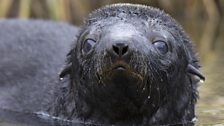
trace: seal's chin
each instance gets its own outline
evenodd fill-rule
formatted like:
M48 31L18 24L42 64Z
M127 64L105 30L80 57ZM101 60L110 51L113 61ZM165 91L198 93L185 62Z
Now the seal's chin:
M123 83L121 84L127 83L131 78L132 80L132 76L129 69L126 67L122 65L117 65L117 66L113 68L110 72L110 76L108 76L108 78L111 82L116 84L119 83Z
M96 88L95 93L98 95L95 95L96 99L101 99L97 101L103 101L96 104L101 108L105 108L106 109L100 111L106 111L103 113L108 113L109 117L113 119L118 119L118 120L126 118L126 117L136 119L134 118L150 114L151 116L157 110L158 102L158 93L156 92L152 92L152 88L155 86L150 84L152 83L148 83L148 78L146 75L142 74L136 69L134 69L133 64L129 64L124 62L116 62L113 64L102 64L103 67L102 72L99 76L100 81L96 82L100 82L97 86L101 87L100 88ZM112 112L106 110L113 110Z

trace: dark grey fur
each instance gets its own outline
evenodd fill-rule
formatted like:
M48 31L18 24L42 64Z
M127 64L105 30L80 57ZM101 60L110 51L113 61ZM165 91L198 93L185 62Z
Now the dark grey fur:
M0 86L0 104L1 108L5 108L13 110L22 111L33 111L33 112L42 110L42 105L49 101L45 97L51 94L58 81L58 75L62 68L64 63L65 57L68 51L71 47L74 42L78 29L70 25L62 23L58 23L46 21L41 21L9 20L0 20Z
M82 27L76 40L75 37L76 29L70 26L40 22L25 23L20 21L0 21L0 57L4 57L0 62L1 71L0 76L1 89L0 104L5 108L23 111L29 111L33 112L42 110L46 110L52 115L72 120L77 118L102 124L141 125L193 125L192 119L195 118L195 104L198 97L196 76L202 79L205 79L200 72L197 58L194 51L190 40L179 25L170 16L159 10L154 8L141 5L123 4L117 4L102 8L91 13ZM126 79L117 81L113 78L121 75L108 74L105 70L111 72L109 68L113 65L113 58L108 52L113 44L118 41L124 41L128 44L131 55L128 60L130 71L135 73L126 73L122 75ZM161 55L152 45L153 32L156 32L160 36L165 36L166 40L169 44L169 52L165 55ZM87 54L83 54L82 50L83 42L88 36L94 38L97 42L93 49ZM67 64L59 75L65 79L57 83L57 72L63 65L63 57L71 44L72 40L76 41L73 46L67 57ZM130 33L133 35L125 35L129 38L123 37L118 39L114 36L122 30L124 31L121 36L125 33ZM20 32L14 30L20 28Z

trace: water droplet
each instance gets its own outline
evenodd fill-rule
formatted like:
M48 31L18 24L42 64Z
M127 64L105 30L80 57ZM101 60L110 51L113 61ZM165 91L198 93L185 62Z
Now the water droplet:
M204 83L205 81L200 79L200 83Z
M144 92L145 88L145 86L143 89Z
M195 122L198 120L196 117L195 117L190 121Z
M61 81L65 78L59 78L60 82Z
M149 96L146 98L150 99L152 97Z

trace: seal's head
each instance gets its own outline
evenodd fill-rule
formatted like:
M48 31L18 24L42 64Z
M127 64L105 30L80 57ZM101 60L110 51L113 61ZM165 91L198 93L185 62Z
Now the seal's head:
M83 117L90 117L94 114L102 119L106 118L110 120L126 120L130 119L135 120L141 119L145 116L151 118L166 101L169 98L179 98L171 92L173 91L184 91L186 87L185 82L190 72L201 77L200 71L196 71L198 67L192 50L188 39L174 20L168 15L157 9L140 5L124 4L117 4L115 5L107 6L101 9L95 11L89 15L80 33L75 47L68 56L69 61L68 66L62 73L62 77L67 72L71 72L71 92L74 92L74 99L76 99L76 107L79 115Z

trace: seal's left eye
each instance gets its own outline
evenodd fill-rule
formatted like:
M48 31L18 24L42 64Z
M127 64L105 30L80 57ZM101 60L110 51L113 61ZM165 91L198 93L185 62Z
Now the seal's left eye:
M86 39L84 42L83 47L83 51L86 53L88 53L93 47L96 43L96 41L92 39Z
M166 54L168 52L168 48L167 43L161 40L157 40L159 41L155 41L153 44L162 54Z

